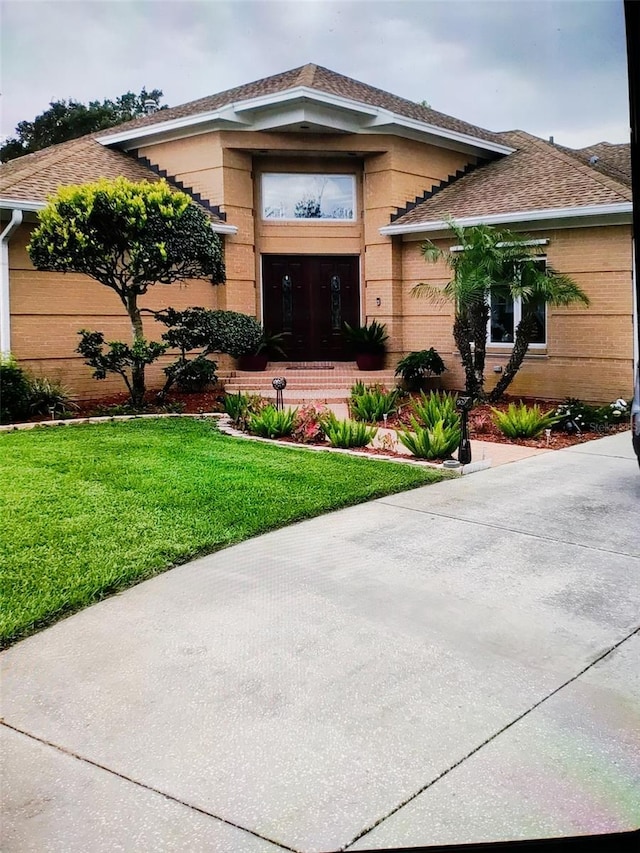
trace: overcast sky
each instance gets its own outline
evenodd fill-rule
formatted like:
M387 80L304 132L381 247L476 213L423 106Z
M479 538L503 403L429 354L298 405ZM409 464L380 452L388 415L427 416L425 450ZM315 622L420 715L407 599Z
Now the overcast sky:
M415 101L427 100L433 108L494 131L519 128L576 148L600 141L628 142L628 111L623 0L350 0L346 3L329 0L93 0L1 0L1 134L11 136L18 120L31 120L54 99L99 100L146 87L163 89L164 102L172 106L312 62Z

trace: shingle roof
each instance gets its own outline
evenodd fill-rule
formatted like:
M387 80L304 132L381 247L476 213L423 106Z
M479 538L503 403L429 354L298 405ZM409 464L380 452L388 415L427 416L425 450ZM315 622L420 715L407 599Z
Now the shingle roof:
M630 144L614 144L605 142L600 143L572 152L576 156L596 170L625 183L627 186L631 186L631 151ZM594 157L598 158L594 163L590 162Z
M488 163L456 181L393 222L397 226L443 220L447 217L459 218L473 216L618 203L631 201L631 189L627 184L591 167L582 153L564 149L522 131L513 131L497 135L503 143L516 149L514 153Z
M122 176L134 181L157 181L159 177L129 156L119 151L109 149L97 142L92 135L59 144L16 159L0 165L0 196L20 200L44 201L61 186L94 181L103 177L112 178Z
M95 140L95 133L32 153L0 165L0 197L11 200L44 202L62 186L92 182L104 177L109 178L124 177L136 182L143 181L155 182L161 180L161 176L138 160L118 150L107 148ZM221 221L222 217L217 215L205 201L202 206L213 221ZM194 201L199 202L199 197L195 196Z
M297 87L306 87L369 105L386 109L400 116L413 119L494 143L500 143L498 135L458 119L314 64L308 64L297 68L274 75L181 105L138 118L103 133L106 137L110 132L123 132L214 111L228 105L267 95L281 93Z

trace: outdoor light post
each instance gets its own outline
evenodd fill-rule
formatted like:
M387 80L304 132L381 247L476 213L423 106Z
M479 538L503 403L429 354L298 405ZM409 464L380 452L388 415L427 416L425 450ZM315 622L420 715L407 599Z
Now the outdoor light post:
M276 409L281 411L284 407L283 398L283 391L286 387L287 383L286 379L283 377L277 377L272 380L272 386L276 391Z
M468 430L468 414L473 404L473 399L470 397L459 397L456 402L456 407L460 413L461 419L461 436L458 448L458 462L462 465L469 464L472 460L471 448Z

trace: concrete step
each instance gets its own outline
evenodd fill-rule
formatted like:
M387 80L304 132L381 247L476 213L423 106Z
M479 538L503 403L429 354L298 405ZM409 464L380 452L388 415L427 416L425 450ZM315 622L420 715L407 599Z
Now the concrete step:
M391 389L396 386L396 378L392 369L377 371L359 371L355 362L270 362L264 372L243 371L234 369L221 373L219 377L228 393L253 393L274 400L276 395L272 385L273 378L284 377L287 383L284 393L285 404L298 405L305 402L320 402L330 404L343 404L349 397L352 386L359 381L367 385L379 384Z

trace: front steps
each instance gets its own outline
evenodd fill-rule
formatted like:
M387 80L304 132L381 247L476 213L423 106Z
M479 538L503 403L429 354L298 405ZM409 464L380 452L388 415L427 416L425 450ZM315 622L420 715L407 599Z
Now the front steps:
M357 382L362 382L367 385L380 384L391 390L397 383L393 370L389 369L378 371L360 371L354 362L270 362L264 372L254 372L233 370L223 373L219 377L227 393L241 393L258 394L269 399L275 399L276 393L272 385L272 380L277 377L285 377L287 385L283 395L285 405L296 405L313 402L324 403L344 403L349 397L352 386Z

